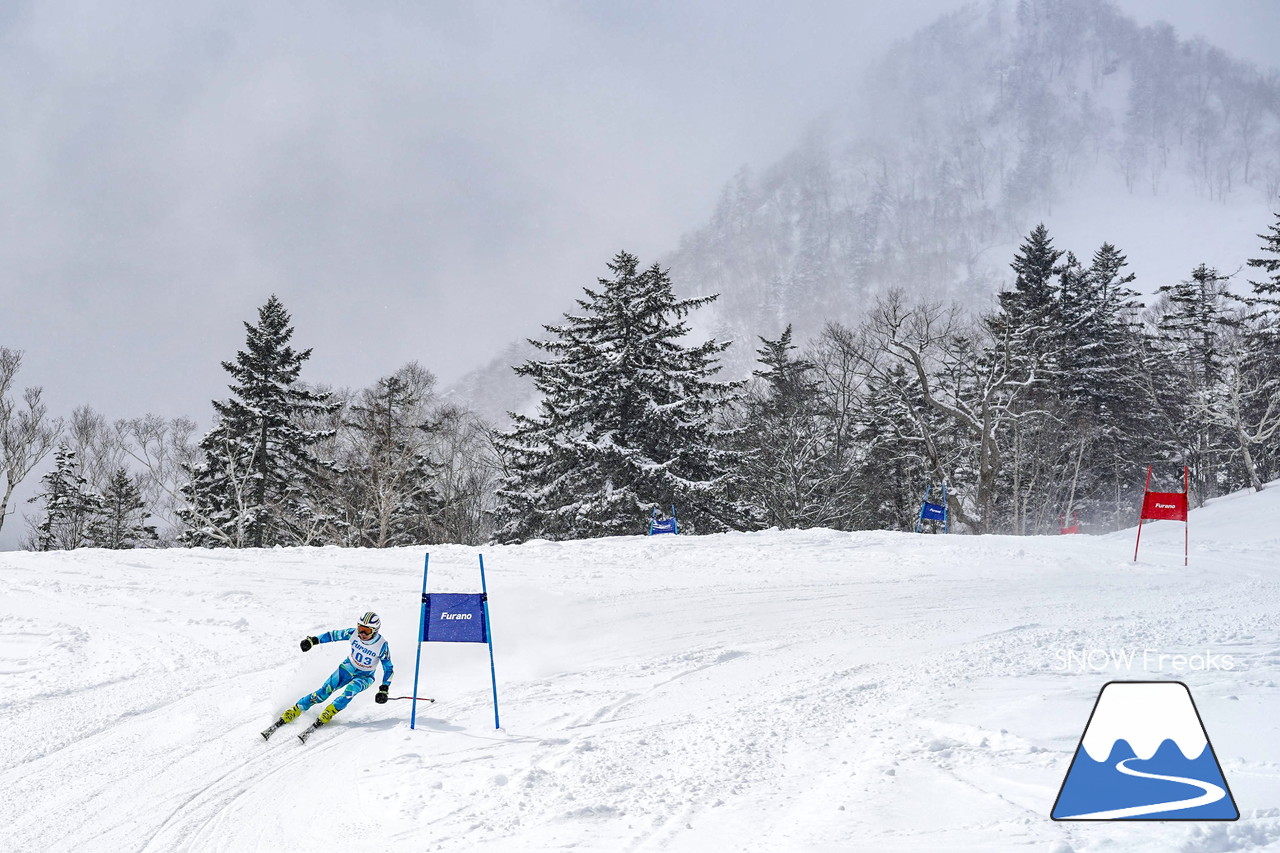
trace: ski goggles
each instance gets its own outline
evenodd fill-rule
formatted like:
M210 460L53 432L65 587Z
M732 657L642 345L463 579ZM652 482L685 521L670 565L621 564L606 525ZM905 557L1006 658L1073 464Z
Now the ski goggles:
M361 625L357 627L357 632L361 639L369 639L373 637L376 631L370 627Z

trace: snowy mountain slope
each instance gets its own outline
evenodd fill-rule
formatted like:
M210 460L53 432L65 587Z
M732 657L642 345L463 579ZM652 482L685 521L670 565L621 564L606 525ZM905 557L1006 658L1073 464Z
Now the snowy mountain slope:
M1181 567L1182 525L1160 522L1144 527L1141 561L1132 563L1133 530L1100 537L952 537L812 530L687 538L641 537L486 548L503 730L494 730L484 646L424 645L424 704L413 732L406 700L378 706L366 692L303 747L296 722L264 745L257 732L299 696L317 686L344 655L340 645L299 652L301 636L348 624L370 606L381 613L397 666L392 696L411 692L422 551L307 550L14 553L0 554L0 671L9 676L0 709L0 850L263 851L359 846L385 850L1105 850L1280 850L1280 630L1277 579L1279 483L1264 493L1225 497L1191 514L1191 567ZM1243 817L1235 824L1058 824L1047 817L1100 687L1115 678L1178 678L1189 685ZM431 547L432 591L478 591L474 548Z
M1106 242L1125 253L1136 291L1150 298L1161 287L1187 279L1201 262L1232 276L1260 251L1259 235L1272 220L1280 185L1280 91L1274 70L1242 61L1199 39L1182 39L1165 23L1142 27L1107 0L1030 0L968 4L869 57L867 72L814 93L815 121L791 153L758 169L742 169L725 185L712 216L657 259L682 296L720 295L715 303L689 317L696 337L735 341L722 357L726 378L745 378L756 366L757 336L776 337L791 323L798 343L808 343L831 321L855 326L889 290L902 290L910 301L956 302L980 313L993 308L996 294L1014 284L1010 263L1030 231L1043 222L1059 250L1072 251L1085 263ZM455 384L454 397L502 423L508 410L525 411L537 395L509 369L533 353L518 342ZM595 247L601 275L609 255L628 246ZM1246 273L1232 282L1237 294L1248 290ZM555 323L560 311L549 311L540 323Z

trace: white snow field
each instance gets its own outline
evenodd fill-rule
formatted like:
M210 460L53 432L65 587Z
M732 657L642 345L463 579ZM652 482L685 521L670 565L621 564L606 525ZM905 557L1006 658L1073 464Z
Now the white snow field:
M702 537L633 537L512 547L346 550L64 552L0 553L0 851L541 851L1171 851L1280 849L1280 482L1262 493L1233 495L1192 513L1190 567L1182 567L1182 524L1159 521L1144 528L1141 560L1133 563L1134 530L1103 536L1022 537L775 531ZM1052 822L1049 814L1100 688L1111 679L1178 679L1187 683L1243 818L1237 822ZM421 715L411 732L409 700L377 705L368 690L303 746L296 721L265 744L258 733L301 695L317 687L345 655L345 643L300 652L302 636L352 624L366 608L379 611L396 662L393 697L412 691L423 552L430 550L432 592L479 592L476 553L484 553L490 593L502 729L495 731L486 646L424 644Z

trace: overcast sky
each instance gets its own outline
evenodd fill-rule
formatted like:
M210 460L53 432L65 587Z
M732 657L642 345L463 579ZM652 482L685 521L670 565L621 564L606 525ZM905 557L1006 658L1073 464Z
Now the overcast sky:
M304 379L361 387L414 358L448 381L496 354L503 344L552 320L622 247L653 261L706 219L721 187L740 165L762 168L786 151L859 68L894 41L960 3L925 0L882 2L545 2L541 3L307 2L10 2L0 5L0 289L0 343L27 352L22 381L42 384L55 411L87 402L111 417L184 413L207 425L210 399L226 395L220 366L244 342L242 325L274 291L294 314L297 345L315 349ZM1199 33L1245 57L1266 63L1275 50L1280 4L1272 2L1129 2L1121 4L1144 24L1164 16L1185 36Z

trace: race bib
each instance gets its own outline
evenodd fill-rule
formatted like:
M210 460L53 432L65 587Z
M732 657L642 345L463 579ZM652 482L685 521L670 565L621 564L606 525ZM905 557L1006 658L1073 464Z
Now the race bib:
M382 646L386 643L380 636L373 644L366 643L358 638L353 638L349 658L357 669L372 672L380 656Z

